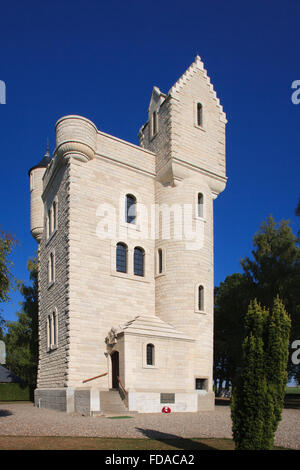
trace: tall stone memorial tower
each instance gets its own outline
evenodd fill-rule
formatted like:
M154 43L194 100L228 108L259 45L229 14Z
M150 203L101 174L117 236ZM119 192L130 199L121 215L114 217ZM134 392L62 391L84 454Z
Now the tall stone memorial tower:
M201 60L198 55L193 63L166 95L154 86L148 110L148 119L139 132L140 147L99 131L91 121L79 116L65 116L56 123L56 148L52 159L47 151L41 163L30 170L31 206L31 232L39 244L39 356L38 379L35 401L38 406L89 413L105 412L113 396L127 411L158 412L166 405L174 411L195 411L214 409L214 396L212 386L213 352L213 204L218 194L224 190L227 181L225 167L225 115Z

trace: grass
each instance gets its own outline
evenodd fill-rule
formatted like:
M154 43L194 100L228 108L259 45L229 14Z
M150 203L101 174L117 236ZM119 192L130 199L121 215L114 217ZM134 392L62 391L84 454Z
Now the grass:
M300 396L300 386L296 386L294 387L287 387L286 390L286 394L299 394Z
M235 446L233 440L222 438L195 438L187 439L183 438L169 439L117 438L83 437L63 437L41 436L37 437L33 436L0 436L0 450L129 450L170 450L229 450L234 450ZM288 450L287 448L277 447L273 450Z

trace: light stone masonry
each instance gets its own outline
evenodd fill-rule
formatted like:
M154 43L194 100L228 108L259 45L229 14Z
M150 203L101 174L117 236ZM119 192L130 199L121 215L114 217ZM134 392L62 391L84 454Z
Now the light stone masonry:
M201 61L199 56L166 95L154 87L148 111L148 119L139 132L140 147L99 131L92 122L81 116L65 116L56 123L56 148L52 159L47 152L41 163L30 170L31 210L31 232L39 244L39 360L37 388L35 392L35 405L88 414L101 411L100 392L118 389L128 411L147 412L160 412L165 405L177 412L207 410L214 408L212 376L213 362L213 203L226 186L225 157L225 115ZM133 214L127 212L131 199Z

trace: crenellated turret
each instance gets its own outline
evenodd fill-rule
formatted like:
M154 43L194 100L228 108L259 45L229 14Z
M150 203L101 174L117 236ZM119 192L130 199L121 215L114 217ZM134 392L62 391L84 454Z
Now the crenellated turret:
M42 199L43 187L43 176L47 167L51 160L51 157L49 151L49 147L47 144L47 149L45 154L40 163L30 169L28 173L30 177L31 208L31 233L38 243L40 242L42 235L43 231L44 219L44 207Z

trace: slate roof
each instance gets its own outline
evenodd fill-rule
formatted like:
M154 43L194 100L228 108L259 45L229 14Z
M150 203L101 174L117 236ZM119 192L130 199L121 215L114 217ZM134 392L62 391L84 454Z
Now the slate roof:
M14 383L18 382L19 383L23 381L17 376L9 370L4 367L0 365L0 383Z

